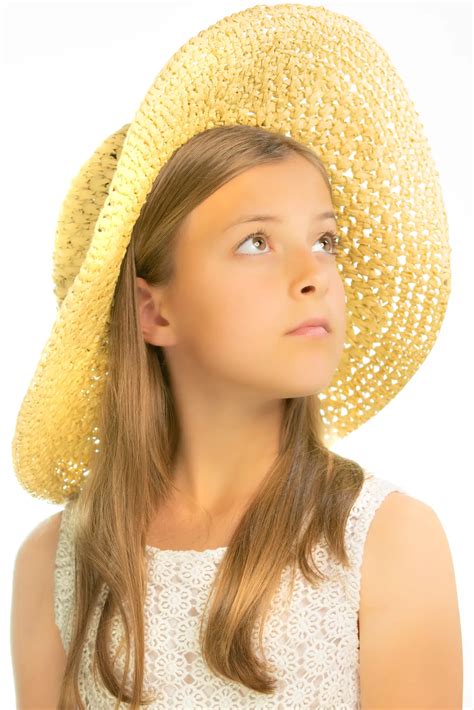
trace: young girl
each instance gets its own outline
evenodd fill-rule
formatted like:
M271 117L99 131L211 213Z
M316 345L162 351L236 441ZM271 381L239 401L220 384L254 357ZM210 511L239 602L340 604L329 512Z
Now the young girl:
M416 250L406 249L406 271L388 269L402 247L394 227L405 225L410 172L416 167L436 187L435 169L420 137L417 154L400 170L401 205L383 205L392 161L407 145L388 133L380 166L370 123L352 128L330 112L332 91L353 121L362 109L343 81L345 62L332 43L320 46L317 64L307 54L322 30L362 48L360 67L385 67L388 84L404 88L379 46L361 26L319 6L259 6L222 20L186 44L162 70L132 123L109 137L80 171L63 206L55 246L55 285L60 309L56 325L19 415L14 444L15 469L22 484L33 494L66 506L26 540L17 557L12 622L13 660L20 707L94 708L251 708L460 707L462 693L460 632L453 570L445 534L432 508L331 450L330 444L378 412L413 374L433 344L446 300L427 301L415 323L409 310L394 316L389 307L410 290L429 293L419 262L425 249L447 250L446 232L420 239ZM406 142L423 135L412 105L402 107L397 117L399 126L412 126ZM443 207L419 196L416 215L420 225L435 209L442 225ZM349 156L360 132L367 141L348 178ZM372 77L373 111L383 111L384 92ZM321 83L325 56L333 61L332 83ZM443 260L445 296L449 290L449 258ZM414 339L430 323L428 343ZM303 97L314 106L299 117ZM268 45L268 27L279 40Z

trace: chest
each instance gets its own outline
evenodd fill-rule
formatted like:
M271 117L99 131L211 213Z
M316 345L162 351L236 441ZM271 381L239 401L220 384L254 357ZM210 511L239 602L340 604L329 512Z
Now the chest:
M177 511L163 511L156 515L147 533L146 544L164 550L195 550L200 551L228 546L231 538L238 524L240 518L237 514L216 516L211 519L203 515L198 517L184 514Z
M147 544L161 550L181 551L186 550L195 550L201 552L205 550L227 547L237 526L240 521L242 514L224 515L215 517L211 520L203 516L199 519L194 516L187 515L177 510L163 510L154 519L147 536ZM356 613L356 638L358 643L360 638L359 613ZM344 599L338 600L338 607L343 608Z
M273 596L263 629L256 623L251 631L253 648L257 649L260 641L259 634L262 629L265 654L277 681L276 696L263 703L262 695L214 674L203 661L199 639L202 621L217 567L223 556L221 552L203 555L162 553L150 557L150 582L145 603L144 616L147 631L146 686L153 692L157 691L161 694L153 708L186 707L251 708L345 708L353 710L361 706L357 704L358 641L355 629L355 611L348 603L343 585L325 582L315 591L300 574L292 590L289 569L282 576ZM110 651L114 655L124 633L118 613L116 632L111 635L118 640ZM124 653L118 656L119 672L123 672ZM98 708L111 706L97 702L90 707ZM86 676L92 679L94 674L90 671ZM167 652L156 653L157 648ZM189 682L183 683L184 675Z

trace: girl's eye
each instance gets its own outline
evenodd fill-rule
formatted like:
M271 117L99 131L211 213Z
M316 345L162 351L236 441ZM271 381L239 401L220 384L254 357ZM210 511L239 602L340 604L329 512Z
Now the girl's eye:
M334 232L329 231L322 235L316 242L319 242L323 240L329 243L330 247L330 251L326 250L326 253L333 255L337 254L339 242L339 236ZM237 248L238 249L244 244L252 238L253 242L258 241L263 242L262 236L265 240L269 238L266 232L262 229L250 235L239 244Z

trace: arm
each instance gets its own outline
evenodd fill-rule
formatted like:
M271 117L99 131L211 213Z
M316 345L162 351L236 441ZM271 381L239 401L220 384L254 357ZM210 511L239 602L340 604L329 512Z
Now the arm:
M62 511L41 522L28 536L17 552L14 568L11 617L11 650L17 702L17 710L54 710L57 706L60 686L66 663L66 655L54 617L54 563Z
M461 630L454 571L448 541L439 519L429 505L396 491L387 496L374 516L366 540L362 570L359 622L360 626L360 671L361 707L365 710L392 708L408 710L434 709L443 710L462 707L463 678Z

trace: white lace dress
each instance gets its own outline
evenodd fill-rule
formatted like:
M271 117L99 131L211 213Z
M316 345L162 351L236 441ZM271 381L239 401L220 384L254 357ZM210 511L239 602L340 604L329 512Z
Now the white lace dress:
M349 572L329 557L324 546L316 546L314 556L319 568L331 577L316 589L298 571L292 597L287 596L291 570L284 570L278 592L273 599L263 637L266 656L277 682L277 691L272 695L265 695L213 674L202 660L198 641L198 627L212 579L225 551L225 547L200 551L173 551L147 546L146 551L149 561L149 582L145 605L145 630L146 658L144 690L156 696L155 702L149 705L149 709L268 708L312 708L320 710L351 710L360 708L358 615L362 556L368 528L379 505L390 492L405 490L386 480L367 473L363 487L351 510L346 527L345 538L352 567ZM66 652L69 648L74 600L73 576L74 566L72 539L74 502L67 502L63 511L55 566L55 617ZM92 710L113 709L117 700L93 678L92 667L93 640L106 590L104 586L82 659L79 687L85 707ZM111 653L115 652L122 637L122 626L117 613L114 621ZM123 671L124 666L122 653L116 667ZM254 644L258 649L258 631L254 629ZM129 704L121 703L119 708L128 708Z

